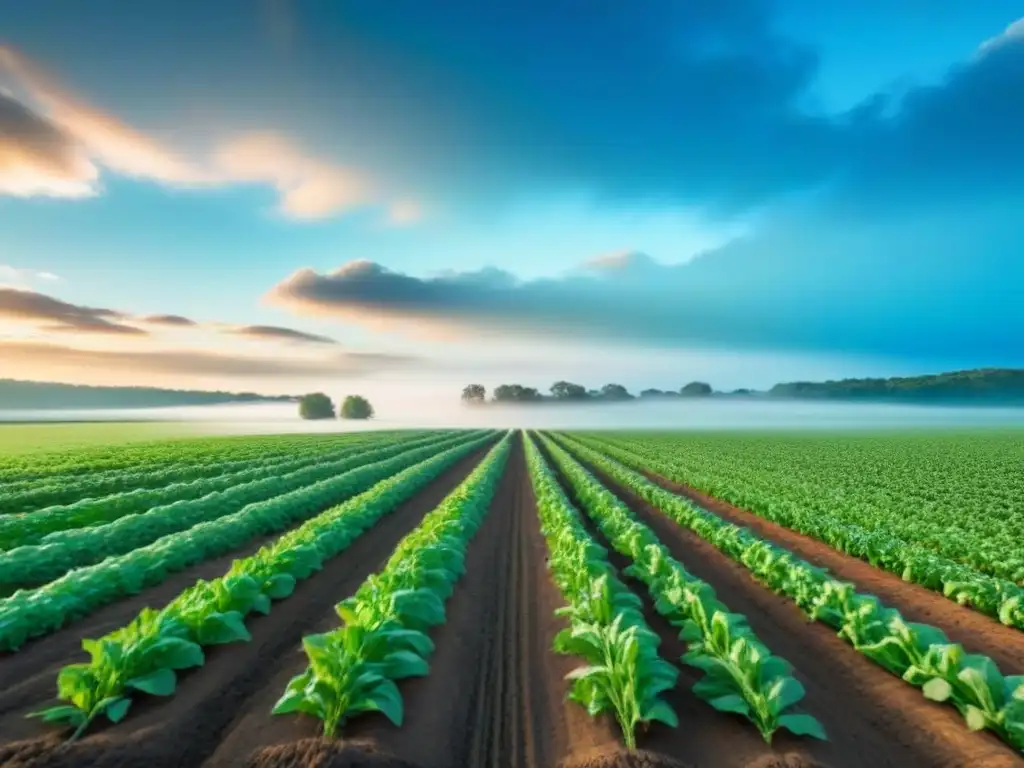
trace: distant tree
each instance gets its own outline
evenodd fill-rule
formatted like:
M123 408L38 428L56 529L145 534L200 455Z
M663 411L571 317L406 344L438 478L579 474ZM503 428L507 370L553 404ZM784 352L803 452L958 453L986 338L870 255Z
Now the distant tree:
M634 398L626 389L625 387L619 384L605 384L601 390L601 398L608 400L626 400Z
M476 404L484 402L486 397L486 390L484 386L477 384L470 384L463 389L461 397L464 402Z
M554 398L560 400L581 400L587 398L587 391L584 386L565 381L558 381L551 386L550 391Z
M318 392L302 396L299 401L299 414L302 419L331 419L335 418L335 412L333 403L328 396L323 393Z
M707 383L694 381L687 384L680 391L680 395L688 397L702 397L712 395L713 391L711 386Z
M369 419L375 414L372 406L368 400L359 395L350 395L345 398L341 407L340 417L344 419Z
M739 396L744 396L752 394L752 390L745 388L740 388L732 391L731 394Z
M493 399L497 402L527 402L538 401L542 399L541 395L537 389L530 387L524 387L518 384L513 384L509 385L501 385L495 388L493 394Z
M640 396L641 398L662 397L667 393L659 389L651 388L641 391Z

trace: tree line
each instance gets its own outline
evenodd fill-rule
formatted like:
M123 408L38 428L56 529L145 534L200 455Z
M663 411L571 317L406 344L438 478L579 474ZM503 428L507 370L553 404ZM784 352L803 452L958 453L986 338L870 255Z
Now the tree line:
M613 401L618 402L637 399L622 384L610 383L598 389L589 389L583 385L562 380L552 384L547 395L541 393L538 389L517 384L503 384L494 388L490 402L503 403L524 403L554 401L565 402ZM714 392L708 383L693 381L677 390L644 389L640 394L639 398L678 397L700 397L709 396ZM487 402L487 389L481 384L470 384L463 388L461 398L465 402L471 404L481 404Z

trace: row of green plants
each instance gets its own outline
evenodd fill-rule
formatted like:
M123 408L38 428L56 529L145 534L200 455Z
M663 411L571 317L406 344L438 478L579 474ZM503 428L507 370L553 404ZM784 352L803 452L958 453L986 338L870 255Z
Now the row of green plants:
M645 585L658 613L679 629L687 650L681 661L706 673L692 691L719 711L739 714L752 722L769 745L776 730L783 728L797 735L826 739L825 729L814 716L793 710L806 694L802 685L794 676L792 664L771 652L749 625L745 615L731 612L717 597L712 587L686 570L683 564L674 559L652 530L635 518L631 510L565 451L547 437L540 438L580 504L614 548L633 562L625 572Z
M302 448L293 443L281 450L261 451L257 445L247 445L242 443L235 453L225 455L221 452L199 455L190 464L177 461L169 465L155 467L144 461L128 468L110 472L68 476L52 476L14 483L4 483L0 496L0 514L22 514L61 504L66 504L86 498L95 499L140 488L158 488L172 484L221 475L225 472L244 467L247 462L274 457L284 458ZM319 444L320 450L333 451L350 443L352 438L346 437L333 443Z
M331 737L351 718L365 712L380 712L398 726L402 724L404 708L396 680L427 674L434 645L426 631L445 622L445 605L458 579L464 574L466 550L488 511L510 451L511 435L507 433L470 475L399 544L382 570L369 576L355 594L335 606L343 625L330 632L303 637L302 645L310 664L290 681L272 711L278 715L300 713L321 719L324 736Z
M942 555L929 546L904 539L891 531L918 517L906 509L892 507L882 523L879 514L864 515L861 523L840 519L834 512L822 510L820 506L785 502L765 488L740 494L734 492L712 493L724 500L750 510L761 517L822 541L836 549L939 593L954 601L997 619L1008 626L1024 630L1024 589L1013 581L984 573L971 566ZM628 443L624 446L600 441L601 450L634 467L642 467L682 482L679 459L670 452L659 452L641 444ZM970 541L968 533L959 523L968 524L967 515L963 514L941 529L934 521L926 524L934 528L930 537L952 543ZM1013 566L1012 573L1016 579L1024 579L1024 567ZM1012 565L1013 555L1006 555L1005 562Z
M48 534L58 531L96 526L175 502L197 499L212 493L228 490L234 486L289 473L307 466L313 461L344 457L365 449L371 438L364 436L341 444L328 453L321 445L308 445L296 449L288 454L221 464L222 473L212 477L205 477L154 488L140 488L97 498L84 498L70 504L51 506L21 514L0 516L0 551L38 543ZM382 447L397 441L381 438L371 443L375 447Z
M87 566L150 544L160 538L234 513L248 505L282 495L334 477L360 466L393 456L415 447L436 442L436 435L413 441L403 441L378 447L372 442L325 456L308 457L299 468L286 474L267 473L259 479L241 483L197 499L177 501L152 508L145 512L91 527L58 531L47 534L39 543L8 550L0 559L0 595L10 595L18 589L37 587L58 578L73 569Z
M875 596L858 592L853 584L837 580L824 569L813 566L784 549L757 537L748 529L730 523L647 480L642 474L571 438L558 437L577 456L589 462L748 569L752 576L770 589L793 600L810 618L831 626L858 651L910 684L921 688L925 698L955 706L971 730L988 729L1015 748L1024 752L1024 675L1004 675L987 655L967 653L960 644L952 643L939 628L906 621L898 611L882 604Z
M91 566L74 570L40 588L20 591L0 602L0 651L18 650L28 639L51 633L107 604L162 582L171 574L208 559L229 553L257 537L281 531L298 522L306 520L410 466L449 448L487 438L489 433L455 434L417 448L407 448L403 453L355 468L337 476L268 500L251 504L235 513L159 539L151 544Z
M455 446L395 474L340 505L319 514L251 556L234 562L226 575L210 581L200 580L159 611L146 607L133 621L101 638L83 640L83 647L90 655L90 662L64 666L57 678L58 698L65 703L29 715L74 728L70 738L75 739L100 717L116 722L124 718L137 693L166 697L175 693L178 671L204 664L204 647L251 640L245 619L253 613L269 614L273 601L289 598L298 583L322 568L325 562L340 553L399 504L413 496L448 467L492 437L484 436Z
M679 670L658 655L659 638L644 622L641 600L622 583L608 559L606 550L591 537L530 436L524 435L527 466L536 498L541 530L549 551L548 566L552 579L567 604L556 612L569 624L556 635L553 645L555 652L584 659L586 664L573 670L566 678L571 681L569 698L584 707L592 717L608 713L618 722L626 748L636 749L636 729L658 722L677 728L679 718L662 694L676 686Z
M689 482L712 495L728 493L731 504L763 504L768 492L774 505L794 506L799 513L823 513L842 522L878 529L982 572L1020 584L1024 582L1024 507L1022 496L1019 437L1010 431L976 431L951 435L921 435L824 439L730 438L711 445L676 436L621 437L613 441L629 447L667 453L678 466L685 466ZM958 536L948 535L951 528L958 530Z

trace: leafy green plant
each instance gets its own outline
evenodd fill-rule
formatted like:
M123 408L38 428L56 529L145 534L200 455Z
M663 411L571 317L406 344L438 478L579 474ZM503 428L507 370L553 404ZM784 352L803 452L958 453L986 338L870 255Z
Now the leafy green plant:
M315 516L324 509L366 489L394 473L449 447L487 434L486 433L452 434L421 443L413 442L391 452L397 454L271 499L249 505L237 512L196 526L190 530L162 537L151 544L94 565L74 570L40 588L20 591L0 602L0 650L17 650L29 638L44 635L115 600L161 582L170 574L188 566L231 551L258 535L273 533Z
M321 568L324 561L336 555L399 503L409 498L453 463L492 437L486 436L460 443L438 454L436 447L419 450L436 454L383 480L365 492L317 516L250 557L235 561L226 576L191 586L159 612L146 607L130 624L100 639L83 641L83 647L90 652L91 662L64 666L58 677L58 697L67 703L33 714L49 722L62 722L75 728L75 737L101 714L115 722L125 716L134 691L166 696L174 692L174 670L203 664L202 647L250 640L244 619L253 612L269 613L272 601L287 598L297 583Z
M826 570L815 567L787 551L755 536L750 530L728 522L661 487L622 464L576 440L561 436L563 443L668 515L750 570L753 577L776 592L790 597L811 617L839 630L839 635L866 656L912 685L918 686L929 699L946 702L958 708L971 730L989 729L1017 750L1024 750L1024 676L1003 676L994 662L985 656L967 653L959 644L952 644L938 628L906 622L897 610L884 606L875 596L858 593L853 585L837 581Z
M307 669L292 679L272 711L276 715L300 713L322 720L324 736L331 737L351 718L367 711L379 711L399 726L403 718L402 698L394 681L427 674L434 645L425 631L445 621L444 605L465 569L465 552L488 510L510 450L510 435L506 435L488 454L466 480L401 541L382 570L368 577L354 595L340 602L336 609L344 624L333 631L304 638L303 649L310 661Z
M798 735L826 739L824 727L812 715L787 711L804 697L804 687L792 676L792 665L772 654L756 636L743 616L730 612L717 598L711 586L690 574L665 548L651 529L640 522L626 506L557 444L546 438L541 439L583 506L615 549L633 560L626 573L644 583L655 603L655 609L681 630L680 636L689 648L682 661L705 672L707 676L694 686L693 692L719 710L739 714L751 720L769 744L776 729L785 728Z
M531 438L524 437L530 478L536 495L542 530L550 555L548 563L552 578L567 603L556 612L567 619L569 625L555 636L554 647L555 652L584 658L589 663L572 671L567 678L572 681L569 698L585 707L592 717L608 711L615 716L628 749L636 749L636 728L658 722L675 728L678 724L677 716L661 695L676 684L679 670L658 656L659 637L646 625L641 612L642 603L618 578L607 559L607 553L586 531L576 510L567 499Z

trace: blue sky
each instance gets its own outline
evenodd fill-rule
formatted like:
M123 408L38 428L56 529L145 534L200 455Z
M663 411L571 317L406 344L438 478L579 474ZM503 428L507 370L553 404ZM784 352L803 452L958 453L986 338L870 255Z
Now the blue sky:
M1018 223L1024 192L1024 26L1019 2L754 0L518 3L237 0L138 4L39 0L6 9L0 52L0 332L5 376L289 391L353 377L368 387L403 387L410 379L449 389L473 377L491 385L515 377L540 387L562 377L668 387L702 377L721 387L764 386L783 379L912 373L984 365L1023 366L1024 230ZM185 316L191 323L146 322L151 315Z

